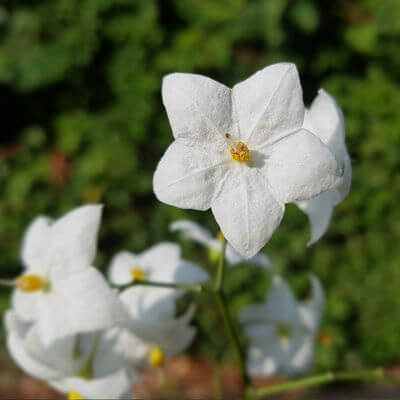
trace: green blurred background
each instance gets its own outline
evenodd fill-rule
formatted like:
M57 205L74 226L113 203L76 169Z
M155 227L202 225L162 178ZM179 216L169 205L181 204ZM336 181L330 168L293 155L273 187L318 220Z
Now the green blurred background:
M340 0L332 1L298 0L1 0L0 12L0 276L15 277L21 269L19 251L23 232L30 220L39 214L57 216L82 203L103 201L105 209L97 264L104 269L113 253L123 248L138 252L159 241L177 239L168 230L168 224L178 218L192 218L217 231L217 227L210 214L176 209L157 202L152 192L152 173L172 137L160 96L161 78L171 71L203 73L230 86L263 67L278 61L291 61L297 63L304 89L305 103L309 104L319 88L323 87L335 96L345 113L348 146L353 162L354 175L351 195L337 208L328 234L317 244L307 249L309 229L306 217L292 205L288 207L283 223L265 250L276 266L290 281L299 294L306 293L307 272L312 271L321 278L327 291L327 308L323 329L333 340L319 349L316 368L352 368L371 365L392 365L400 360L400 123L400 1ZM262 298L269 279L262 273L246 265L230 271L226 284L233 313L249 302ZM216 330L214 312L203 299L200 303L202 332L192 350L214 357L225 342L220 330ZM190 243L184 243L185 256L200 261L208 259L206 251ZM0 299L2 311L9 305L8 293L3 291Z

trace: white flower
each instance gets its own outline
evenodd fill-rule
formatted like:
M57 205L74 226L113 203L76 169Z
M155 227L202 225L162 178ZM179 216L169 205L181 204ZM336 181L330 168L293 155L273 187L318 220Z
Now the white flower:
M120 330L118 342L116 349L128 361L132 362L138 367L151 366L156 367L161 366L166 358L182 353L191 343L196 333L195 328L189 325L194 313L194 307L190 306L186 312L182 315L177 317L175 314L176 310L173 298L160 299L157 293L157 289L145 290L142 286L134 289L130 288L122 292L120 296L130 314L130 320Z
M112 259L109 270L109 279L115 285L125 285L135 281L145 280L166 283L188 284L201 283L208 280L209 276L205 270L196 264L181 258L181 249L177 244L168 242L162 242L139 254L135 254L125 251L117 253ZM182 291L168 288L159 288L145 287L141 291L149 291L154 294L152 298L159 300L164 299L169 296L177 297L184 293ZM132 287L132 291L138 288Z
M61 379L51 381L50 385L62 393L68 393L70 399L124 399L132 397L132 386L139 380L139 375L133 367L128 366L123 358L119 353L115 351L116 342L118 335L118 329L112 329L105 333L97 345L95 353L89 367L89 376L67 376Z
M319 281L316 277L311 277L312 291L312 300L298 303L288 285L280 277L275 277L264 303L250 306L242 311L240 315L241 322L245 324L244 329L250 340L247 361L250 374L255 376L279 374L289 376L306 372L310 366L313 358L317 331L321 320L324 306L324 297L322 288Z
M351 161L346 148L345 141L345 131L343 114L333 97L322 89L320 89L310 108L306 110L303 127L313 133L320 138L323 143L327 145L334 155L339 163L344 166L344 172L342 183L336 188L327 191L309 200L304 200L297 203L300 209L307 214L310 221L311 229L311 238L308 244L311 245L320 239L326 231L329 225L332 215L334 207L341 202L347 195L350 189L352 174Z
M189 220L176 220L170 226L170 230L174 232L181 232L185 238L193 240L206 246L209 250L209 256L212 261L216 261L219 257L222 247L222 243L221 239L223 238L222 233L217 234L215 238L212 236L211 232L194 222ZM237 253L231 245L227 242L225 256L227 261L232 266L247 261L239 253ZM262 253L259 253L249 259L248 258L247 262L267 268L272 267L272 264L266 255Z
M25 234L22 252L22 259L26 269L23 275L17 279L17 287L13 294L13 305L18 317L25 321L36 321L40 339L45 345L49 345L54 341L75 333L92 332L112 326L125 317L122 305L98 270L91 266L96 250L97 234L101 216L101 206L84 206L73 210L53 223L49 218L39 217L32 223Z
M28 374L44 381L56 389L64 393L69 393L71 398L80 399L100 399L119 398L129 392L133 382L137 380L137 375L134 370L127 367L125 361L114 350L115 332L110 331L100 338L97 334L74 335L55 341L49 346L43 346L40 340L36 324L24 322L12 311L8 311L5 315L5 322L7 333L7 347L15 362Z
M288 63L272 64L231 89L211 79L200 75L176 73L164 77L162 94L175 140L169 147L160 162L154 174L153 185L156 196L165 203L179 207L201 210L211 209L224 235L232 246L245 258L253 257L270 238L282 219L285 203L308 199L336 186L341 181L342 169L329 149L320 139L303 128L304 108L300 83L295 65Z

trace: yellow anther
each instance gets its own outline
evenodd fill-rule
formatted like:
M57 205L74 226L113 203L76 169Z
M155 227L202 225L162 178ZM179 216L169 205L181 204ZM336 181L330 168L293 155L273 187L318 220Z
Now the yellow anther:
M238 162L248 162L250 159L250 151L246 144L240 141L239 141L236 146L237 147L231 146L230 149L230 153L233 159L234 160Z
M223 241L224 239L223 233L220 231L216 234L216 238L220 241Z
M165 356L164 352L160 347L156 346L152 348L149 353L149 361L151 366L154 367L159 367L163 365L165 361Z
M142 268L136 266L131 269L131 276L133 279L134 280L138 281L142 281L146 279L146 274Z
M24 292L29 292L27 293L43 290L46 288L47 284L46 282L41 276L32 274L28 274L22 276L17 279L16 284L18 289Z
M79 392L75 391L69 391L68 394L68 400L84 400L84 398Z
M322 331L318 333L317 338L318 343L325 347L330 346L332 342L333 339L331 333Z
M279 325L278 326L278 337L283 340L289 340L292 334L292 330L290 326L286 324L281 324Z

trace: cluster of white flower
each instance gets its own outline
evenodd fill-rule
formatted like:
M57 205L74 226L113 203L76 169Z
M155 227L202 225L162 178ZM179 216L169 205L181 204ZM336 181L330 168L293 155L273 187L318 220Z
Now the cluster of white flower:
M240 320L249 341L247 364L250 375L292 375L307 372L313 357L316 337L324 309L324 295L319 280L311 275L312 296L310 300L299 302L281 277L276 275L269 259L259 251L268 241L283 217L285 204L293 202L309 216L312 230L310 243L317 241L327 229L334 207L348 194L351 178L351 165L344 142L344 126L342 113L332 97L322 89L309 109L305 109L296 66L282 62L268 67L230 89L206 77L189 74L171 74L163 80L163 98L175 138L157 167L154 177L154 191L160 200L178 207L205 210L211 208L222 232L215 237L204 228L189 220L175 221L169 229L208 247L211 262L223 256L231 267L245 261L273 274L272 285L263 304L252 305L241 311ZM123 251L115 255L110 264L107 281L92 264L96 253L102 206L94 205L77 208L54 222L45 217L38 217L27 230L22 248L22 260L26 270L15 282L11 308L5 315L8 350L21 368L74 399L126 398L146 367L162 367L166 358L183 352L193 340L196 330L190 324L195 311L194 305L189 305L183 314L177 316L176 301L184 292L185 285L202 285L210 278L203 268L181 257L180 247L176 243L162 242L139 254Z
M5 319L8 349L17 363L29 374L45 381L58 390L67 393L71 399L105 399L126 397L145 366L161 367L165 358L183 352L191 342L196 331L190 324L194 311L193 305L181 317L175 314L175 300L182 292L167 288L131 287L114 290L98 270L92 266L96 250L97 234L101 218L101 206L84 206L74 210L53 223L49 218L38 217L26 231L22 252L22 257L26 270L17 280L12 299L12 309L6 312ZM208 279L208 275L198 266L181 258L179 245L165 242L157 245L138 256L124 251L116 255L112 261L109 271L110 280L116 287L140 280L160 280L166 283L201 283Z

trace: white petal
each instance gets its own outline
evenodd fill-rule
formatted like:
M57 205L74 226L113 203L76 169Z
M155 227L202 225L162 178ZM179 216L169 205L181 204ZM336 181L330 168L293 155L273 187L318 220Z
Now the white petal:
M231 173L212 205L212 211L222 232L230 244L245 258L249 258L255 255L268 241L279 224L282 218L284 209L283 205L276 201L268 186L263 176L258 173L258 169L254 168L248 168L246 165L246 173L240 174Z
M43 261L48 249L50 238L50 227L51 219L44 217L37 217L30 225L27 229L24 235L22 247L22 260L25 266L29 268L31 272L34 272L38 274L47 274L48 264L43 262Z
M179 73L175 73L166 76L163 80L162 95L174 136L180 143L184 143L193 146L200 146L210 149L210 151L216 150L224 144L224 134L231 131L232 106L231 101L231 90L227 87L209 78L199 75Z
M190 239L200 243L206 246L209 246L210 241L214 239L210 232L199 224L190 220L186 220L182 219L183 220L178 220L173 222L170 226L170 230L173 232L180 232L186 239Z
M325 296L323 288L319 279L315 275L310 275L310 279L312 290L312 295L311 300L302 302L299 307L299 312L304 324L308 327L307 328L315 332L319 329L319 326L322 319L325 305Z
M309 369L311 365L314 356L315 350L315 343L313 335L308 335L298 339L301 341L298 343L294 343L294 350L288 362L281 366L282 374L288 377L306 373Z
M195 309L192 305L181 317L175 319L175 321L170 321L170 323L164 323L162 330L162 335L159 335L160 339L159 343L169 357L180 354L186 350L193 340L196 334L196 329L188 324L193 316Z
M3 319L4 317L4 325L7 333L14 333L18 336L20 337L25 336L26 333L32 324L26 322L19 318L15 311L10 309L5 312Z
M114 347L115 351L123 357L127 362L131 362L138 368L143 368L148 365L147 360L150 345L142 339L134 335L133 332L127 329L120 329L116 344Z
M135 266L139 266L138 260L138 256L126 251L123 251L118 253L112 258L108 273L108 277L111 283L115 285L123 285L127 284L132 281L131 269Z
M19 290L15 289L12 294L11 300L13 308L18 316L20 318L24 321L32 321L36 320L38 315L37 312L37 303L38 299L44 295L40 292L26 293Z
M266 150L269 154L266 159L263 171L276 195L283 203L309 199L329 189L336 187L341 183L343 175L343 171L338 165L333 155L327 147L315 136L303 129L280 140Z
M310 131L318 137L319 137L324 144L328 146L330 150L334 153L339 163L342 163L346 152L344 141L344 137L345 133L344 129L344 119L342 111L332 96L322 89L320 89L309 110L307 110L303 127Z
M168 289L148 287L139 286L137 287L133 287L123 290L120 294L120 298L130 315L131 319L140 320L145 317L156 318L163 316L173 316L175 311L175 298L171 295L172 291Z
M51 266L51 275L52 279L58 279L68 277L85 267L89 266L92 262L95 256L97 247L97 236L101 218L102 206L96 205L87 205L73 210L58 220L54 222L51 228L51 240L49 244L49 262Z
M266 354L261 348L257 347L250 347L248 351L247 362L247 367L251 376L255 377L262 376L271 376L275 374L277 369L277 362L271 354Z
M76 345L77 336L69 336L59 340L54 341L50 346L44 347L40 339L38 331L34 325L27 333L24 340L23 345L24 348L33 359L55 370L61 377L70 374L74 374L82 368L83 364L87 358L88 354L85 354L85 357L75 357L74 352Z
M127 318L122 305L116 295L107 284L105 280L98 270L92 267L89 267L83 271L75 274L69 278L58 281L54 283L52 289L47 295L42 297L38 303L38 326L41 339L44 345L49 345L55 340L62 338L69 335L79 333L92 332L110 327L115 325Z
M129 396L132 384L128 372L126 368L121 368L111 374L88 380L77 377L70 377L50 382L51 385L58 390L64 393L68 393L70 391L75 391L81 394L83 398L96 400L99 399L114 399L125 398Z
M344 159L344 174L342 182L337 188L337 192L338 191L340 195L341 201L347 196L350 190L352 177L352 169L350 157L346 154L345 158Z
M47 381L47 380L59 378L63 374L51 367L36 360L27 353L24 348L20 339L15 334L11 334L7 336L7 348L10 354L19 367L28 374L36 378L41 379Z
M251 149L255 149L266 144L270 143L287 134L299 129L302 125L304 116L304 107L301 87L296 66L290 63L279 63L267 67L256 73L246 80L234 86L232 90L233 103L238 117L240 128L240 138L248 144Z
M176 269L180 261L180 256L181 252L180 247L176 243L166 242L162 242L153 246L147 250L140 254L140 265L148 274L150 280L162 280L162 276L164 269L168 270L172 268L172 269Z
M297 303L292 291L286 282L280 276L274 276L272 283L267 295L267 318L278 323L285 323L291 325L295 325L299 323L299 319Z
M311 227L311 238L307 245L311 245L318 241L325 233L329 226L333 212L334 207L340 199L340 196L337 189L332 189L325 192L312 199L301 201L295 204L308 216Z
M160 274L158 276L160 281L167 282L174 282L178 284L190 284L201 283L207 281L209 277L208 273L202 268L196 264L192 262L185 260L181 260L181 262L174 268L160 270Z
M167 204L182 208L188 208L200 210L207 210L210 206L215 192L220 185L226 170L224 166L224 159L202 149L186 146L177 142L173 142L168 148L158 165L153 178L153 190L159 200Z

